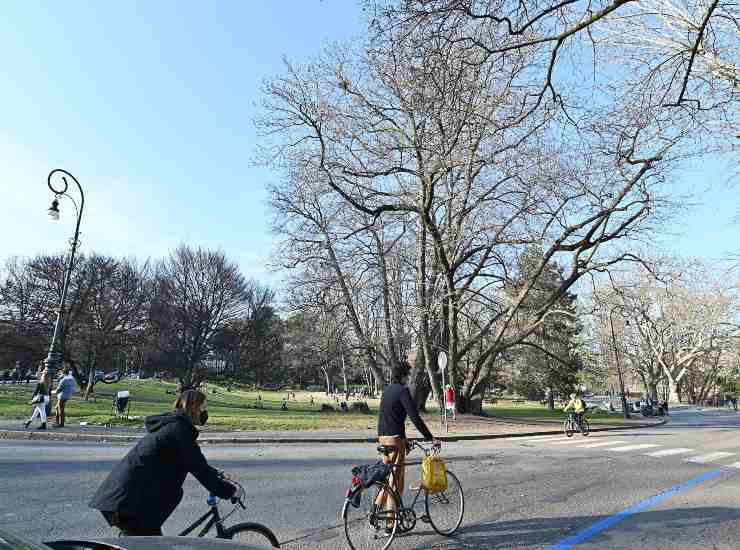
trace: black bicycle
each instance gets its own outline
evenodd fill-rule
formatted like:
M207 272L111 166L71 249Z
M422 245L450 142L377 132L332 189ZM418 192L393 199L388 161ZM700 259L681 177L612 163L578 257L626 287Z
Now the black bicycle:
M464 494L458 478L450 471L446 469L447 489L441 492L430 492L421 485L410 489L416 492L410 506L404 506L402 498L390 485L389 478L394 468L401 468L405 466L391 464L387 476L364 489L361 481L353 471L352 486L348 489L342 511L345 533L349 546L354 550L385 549L389 547L397 533L409 532L416 526L417 520L430 524L436 533L445 536L452 536L462 523L464 512ZM418 442L410 442L409 451L418 448L427 456L438 451L437 447L424 445ZM417 518L416 508L424 491L424 514ZM381 454L388 455L397 449L393 446L381 446L377 448ZM421 464L421 461L404 463L406 465ZM384 505L375 504L382 501Z
M585 417L581 417L580 422L576 419L575 413L569 413L563 424L563 429L567 437L571 437L576 431L580 431L584 437L589 435L590 427Z
M242 485L222 474L223 478L236 486L237 491L231 501L234 507L226 516L221 516L218 506L218 498L212 494L206 499L210 510L179 534L179 536L187 536L204 523L207 522L203 528L198 532L197 537L205 537L212 528L216 526L216 538L230 539L260 547L261 544L264 548L266 543L275 548L279 548L280 544L272 531L267 527L261 524L252 522L244 522L235 524L229 527L224 526L224 522L241 508L242 510L246 509L244 502L245 491Z

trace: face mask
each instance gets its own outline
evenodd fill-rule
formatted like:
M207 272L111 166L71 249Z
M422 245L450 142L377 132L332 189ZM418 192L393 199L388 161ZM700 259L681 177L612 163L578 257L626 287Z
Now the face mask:
M207 410L203 410L202 412L201 410L199 421L200 425L204 425L207 423L209 416L208 417L208 412Z

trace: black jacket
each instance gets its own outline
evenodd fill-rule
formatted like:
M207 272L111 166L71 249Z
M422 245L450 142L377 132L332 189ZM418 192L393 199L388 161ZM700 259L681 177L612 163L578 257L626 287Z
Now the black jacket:
M147 434L138 443L116 466L98 489L90 504L91 508L107 512L117 512L122 516L135 519L142 525L149 527L161 527L180 502L183 495L182 487L188 473L192 473L204 487L220 498L230 498L234 492L234 486L218 477L218 471L208 465L197 443L198 431L185 413L179 411L148 417L146 421Z
M381 398L378 426L378 436L392 436L396 435L405 438L405 422L407 415L426 440L432 440L433 436L420 416L410 394L408 387L402 384L394 383L386 387Z
M50 396L50 393L49 388L46 387L43 383L39 382L36 386L34 392L32 396L32 399L36 397L38 395L44 395L48 397Z

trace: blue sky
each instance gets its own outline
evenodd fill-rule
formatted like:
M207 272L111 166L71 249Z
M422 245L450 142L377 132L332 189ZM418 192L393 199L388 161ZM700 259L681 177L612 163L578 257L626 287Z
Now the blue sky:
M239 2L21 2L5 3L0 21L0 221L0 258L63 250L74 226L71 205L62 204L62 222L54 226L43 214L52 197L45 184L49 169L61 166L76 175L86 191L87 203L83 226L83 250L157 259L182 242L221 249L238 262L246 274L277 285L280 277L264 269L271 250L265 185L274 176L251 165L256 139L252 122L262 80L282 71L282 56L299 61L309 59L328 41L349 39L362 31L362 12L355 0L299 0L292 2L245 1ZM676 231L683 234L664 238L663 246L690 256L715 258L738 248L739 225L730 225L738 205L735 192L725 186L729 173L715 160L695 165L678 184L681 188L712 189L698 197L704 201Z

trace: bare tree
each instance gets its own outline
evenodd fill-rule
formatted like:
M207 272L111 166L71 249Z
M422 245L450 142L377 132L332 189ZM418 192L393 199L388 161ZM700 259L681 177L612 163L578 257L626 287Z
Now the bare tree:
M714 385L726 358L732 355L738 331L737 320L737 299L733 286L714 277L709 270L700 265L664 260L661 266L653 263L653 272L634 270L623 275L615 285L601 292L601 313L616 309L620 312L620 349L634 371L644 381L646 394L656 400L659 396L659 385L663 385L667 396L673 401L678 400L680 387L684 385L691 400L703 399ZM659 272L661 279L655 279Z
M197 386L205 375L201 364L211 350L214 335L227 324L240 318L245 310L247 285L237 266L228 260L223 253L182 245L156 267L156 292L151 311L151 322L157 331L162 359L168 370L178 375L183 388Z
M120 260L110 257L95 254L86 259L84 267L89 286L89 290L83 319L86 345L87 385L85 393L86 398L92 391L96 382L95 372L99 365L116 365L117 378L105 382L117 381L124 373L125 359L132 341L138 338L140 331L146 327L152 287L148 262L140 265L133 259Z

